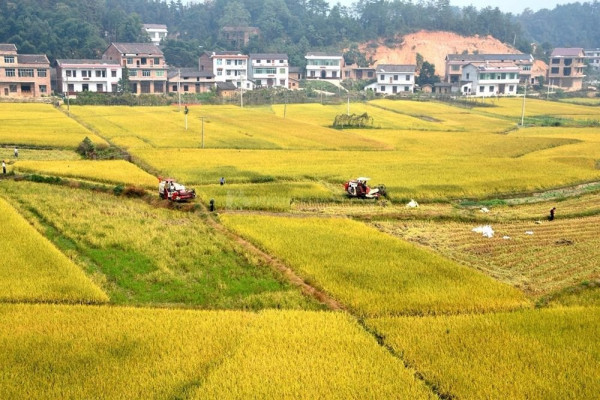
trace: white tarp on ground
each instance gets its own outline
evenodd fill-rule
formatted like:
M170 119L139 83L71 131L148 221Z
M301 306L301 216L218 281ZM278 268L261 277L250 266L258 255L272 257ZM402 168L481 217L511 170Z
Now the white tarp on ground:
M484 226L479 226L472 229L473 232L480 233L485 237L491 238L494 234L494 232L491 226L489 225L482 225Z
M419 207L418 203L415 200L411 199L412 200L408 203L406 205L407 208L414 208Z

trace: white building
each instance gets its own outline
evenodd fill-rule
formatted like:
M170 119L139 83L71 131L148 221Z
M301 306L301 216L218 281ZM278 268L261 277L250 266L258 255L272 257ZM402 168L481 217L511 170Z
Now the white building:
M57 92L73 94L79 92L89 91L94 92L116 92L119 80L122 78L122 68L117 60L60 59L56 61L57 79Z
M461 85L463 95L471 95L479 97L504 96L516 95L519 82L519 76L520 68L513 62L482 62L478 63L472 63L468 64L462 68Z
M316 52L309 52L305 57L307 61L306 72L306 79L335 79L342 80L342 69L344 66L344 60L342 54L335 54Z
M372 90L376 93L386 94L413 93L415 84L415 75L416 65L410 65L382 64L377 66L376 71L377 82L367 86L364 90Z
M236 51L222 51L220 52L204 52L199 59L199 71L209 72L213 74L216 82L228 82L233 83L236 87L251 90L253 87L253 83L250 79L249 70L249 57Z
M590 66L597 70L600 70L600 48L595 48L597 49L584 49L584 59L588 62Z
M289 81L289 71L288 58L287 54L276 54L250 54L251 70L251 78L254 83L255 87L280 87L287 88Z
M167 26L159 24L143 24L143 28L147 33L150 38L151 42L156 45L160 44L162 40L166 38L168 34Z

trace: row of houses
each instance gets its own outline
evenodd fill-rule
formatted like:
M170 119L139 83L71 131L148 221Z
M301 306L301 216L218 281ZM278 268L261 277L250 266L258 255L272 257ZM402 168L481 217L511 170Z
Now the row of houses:
M287 54L269 53L244 54L234 51L204 52L199 58L197 68L169 68L160 47L151 43L111 43L100 59L57 59L53 71L46 56L18 54L15 44L0 44L0 97L40 97L55 92L72 95L83 91L102 92L118 92L124 73L128 79L131 92L135 94L202 93L217 89L222 92L240 89L273 88L298 89L300 78L339 81L347 79L362 79L375 80L364 89L383 94L411 93L415 91L416 65L382 64L371 67L361 67L345 64L342 54L311 52L307 53L305 71L290 66ZM578 90L582 88L585 52L580 48L559 48L554 50L547 70L536 70L536 63L531 54L449 54L445 60L444 82L420 89L437 93L451 93L475 96L515 95L519 85L538 83L542 75L549 84L568 90ZM600 49L589 57L600 60Z

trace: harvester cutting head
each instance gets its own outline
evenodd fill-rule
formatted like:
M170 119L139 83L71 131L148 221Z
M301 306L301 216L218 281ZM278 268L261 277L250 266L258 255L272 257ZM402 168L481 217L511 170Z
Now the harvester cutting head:
M380 185L375 188L367 187L367 182L371 179L366 177L360 177L356 179L348 181L344 184L344 188L348 197L353 198L366 198L370 199L372 198L377 199L382 196L386 196L386 192L385 185Z

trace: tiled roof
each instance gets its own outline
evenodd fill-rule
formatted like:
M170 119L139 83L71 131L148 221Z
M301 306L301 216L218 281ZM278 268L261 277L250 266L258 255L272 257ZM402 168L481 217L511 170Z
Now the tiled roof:
M18 56L18 60L20 64L49 64L49 61L46 55L34 55L24 54Z
M236 90L237 88L233 83L229 82L217 82L216 85L219 90Z
M121 64L116 60L89 59L57 59L56 62L59 65L87 64L108 65L115 65L117 66Z
M14 44L1 44L0 42L0 51L5 52L16 52L17 50L16 45Z
M406 72L415 72L417 66L413 65L407 65L387 64L379 64L376 69L378 73L384 72L383 73Z
M335 53L317 52L309 52L305 55L308 57L308 56L319 57L342 57L342 54L340 53Z
M181 78L210 78L215 75L207 71L201 71L196 68L180 68L182 69L175 68L171 68L168 72L168 78L171 79L177 77L181 73Z
M583 48L555 48L552 53L550 57L576 57L581 56L583 52Z
M530 54L526 54L521 53L517 54L447 54L447 61L463 61L467 62L478 61L533 61L533 56Z
M279 53L252 53L249 55L251 59L276 59L281 60L281 59L285 60L289 59L287 54Z
M163 52L156 45L152 43L111 43L120 53L139 54L158 55L162 56Z
M163 29L167 30L167 25L159 24L143 24L143 28L148 29Z

